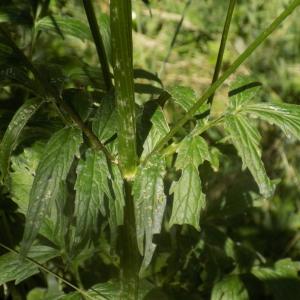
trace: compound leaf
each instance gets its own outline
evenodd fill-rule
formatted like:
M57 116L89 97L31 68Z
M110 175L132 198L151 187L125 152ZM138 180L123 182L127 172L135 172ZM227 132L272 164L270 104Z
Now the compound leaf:
M60 183L66 179L68 173L74 158L74 154L79 156L79 147L82 142L82 135L79 129L72 127L67 127L60 130L53 135L46 146L36 171L36 175L30 192L30 198L26 220L25 228L21 245L21 254L26 255L39 230L48 209L55 199L56 198L60 188Z
M10 158L12 152L17 145L18 139L23 129L29 120L32 116L39 108L42 103L41 99L34 98L25 102L17 111L13 117L5 133L0 145L0 163L1 179L5 179L8 173Z
M153 156L146 164L145 166L139 166L133 186L133 191L135 207L136 226L138 247L141 254L145 256L142 264L141 273L149 264L156 246L152 242L152 238L154 234L160 233L162 220L166 203L166 198L164 191L163 179L165 172L165 161L159 156Z
M237 151L242 160L244 168L247 167L251 173L259 187L260 193L265 196L268 197L272 195L274 191L274 187L267 175L265 170L264 165L261 159L261 151L259 147L260 134L254 126L250 122L247 118L238 114L233 115L228 115L225 119L225 129L230 136L231 140Z

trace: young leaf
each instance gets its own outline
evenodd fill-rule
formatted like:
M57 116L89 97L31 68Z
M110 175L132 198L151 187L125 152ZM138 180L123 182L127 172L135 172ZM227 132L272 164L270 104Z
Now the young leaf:
M172 213L169 225L170 227L174 224L189 224L193 226L198 230L201 228L199 226L200 212L205 206L205 196L202 192L201 182L198 171L196 166L190 163L183 169L180 179L176 182L173 182L170 190L170 194L174 192L174 197L173 204Z
M27 260L21 261L18 254L13 252L10 252L0 256L0 285L10 281L15 280L15 284L19 283L31 276L39 272L38 266L32 262ZM29 252L28 256L36 261L41 264L42 264L59 255L58 250L47 246L33 246Z
M142 154L142 158L143 158L152 151L155 146L160 139L167 134L170 130L163 111L159 106L151 118L152 127L144 143L143 148L144 150Z
M74 155L78 155L79 147L82 142L82 135L79 129L72 127L67 127L60 130L53 135L47 144L37 169L36 174L30 194L30 200L26 220L25 228L21 245L21 254L26 255L39 230L45 216L50 205L56 199L60 186L60 182L66 180L66 178L74 158Z
M225 119L225 129L229 134L233 144L237 150L242 160L244 169L246 166L251 173L259 187L260 193L266 197L270 197L274 191L274 187L267 175L261 158L261 151L259 147L260 134L255 127L251 124L247 118L241 115L236 114L234 115L228 115Z
M34 98L25 102L17 111L11 121L5 133L0 145L0 162L1 180L5 179L8 173L10 157L12 152L15 148L17 144L20 133L21 134L22 130L25 126L34 113L38 110L42 103L41 99Z
M248 300L249 298L248 292L244 284L241 280L239 276L235 275L231 275L226 277L222 280L218 282L214 285L212 293L211 300Z
M108 171L105 157L103 153L92 150L88 150L86 153L86 159L79 162L77 169L77 178L75 186L76 193L75 204L76 228L76 240L88 236L97 224L98 211L101 210L102 214L105 214L104 203L104 193L109 194L107 179Z
M281 103L282 104L268 103L256 103L254 104L250 104L246 105L242 112L244 112L260 118L264 120L281 128L288 137L292 136L297 139L300 139L300 105Z
M146 166L139 166L133 186L133 191L135 208L136 224L138 248L140 252L144 257L141 269L141 273L149 264L156 246L151 242L154 234L160 233L162 220L166 202L166 198L164 191L163 179L165 172L165 162L160 156L154 156L147 162Z

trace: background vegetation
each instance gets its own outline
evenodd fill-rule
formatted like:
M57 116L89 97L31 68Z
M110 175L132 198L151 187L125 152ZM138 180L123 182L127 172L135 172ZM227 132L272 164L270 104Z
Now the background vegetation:
M200 232L188 225L168 227L167 219L163 224L161 234L154 237L158 246L151 265L145 272L142 283L145 299L220 299L225 292L227 299L298 299L300 295L300 201L300 144L271 125L257 121L262 134L262 156L268 175L277 182L276 192L270 200L262 197L249 171L243 169L234 147L222 139L224 132L219 128L209 129L204 137L220 154L220 171L216 173L206 161L200 168L203 191L206 195L206 208L202 211ZM200 95L211 83L227 8L229 1L207 0L183 1L177 0L137 1L133 2L133 34L136 102L140 105L158 97L162 89L177 85L192 87ZM30 59L49 75L49 79L58 89L63 86L64 98L84 119L88 117L90 105L98 106L105 89L105 83L98 75L98 59L88 26L81 1L16 1L5 0L0 2L0 22ZM119 258L115 251L115 243L108 229L110 221L100 214L96 222L97 228L93 234L93 243L72 253L68 243L56 247L57 253L51 252L47 247L53 246L55 238L65 237L74 220L55 220L59 225L52 234L54 239L48 240L50 227L44 226L39 237L40 244L31 250L31 257L51 271L89 293L93 299L113 299L116 283L111 280L117 277L119 270ZM216 117L227 108L230 85L239 76L249 75L263 84L258 96L264 102L300 104L300 23L299 10L288 18L285 22L225 84L216 94L211 113ZM52 134L64 125L49 102L29 122L22 132L11 158L9 181L0 186L0 244L13 249L21 242L30 190L42 151ZM6 257L17 255L0 246L0 299L80 299L80 294L76 293L63 280L44 270L40 272L29 261L17 277L14 272L18 265L7 265ZM236 6L223 62L224 71L247 46L291 1L285 0L240 0ZM10 69L0 69L0 137L2 138L12 117L30 94L32 80L14 69L20 62L12 58ZM108 56L111 60L110 38L107 0L93 1ZM185 112L177 105L170 102L164 107L169 125L174 125ZM166 187L180 175L169 160ZM68 183L70 187L74 185L76 164L72 164ZM175 140L181 140L189 130L187 125L176 135ZM166 217L171 216L171 204L167 204ZM70 217L73 208L71 203L65 213ZM79 20L68 26L69 17ZM74 190L69 187L69 193L74 199ZM149 70L153 75L144 74L142 70ZM9 87L7 82L13 80L15 85ZM177 28L181 29L172 43ZM27 92L20 85L28 86ZM185 16L179 28L180 19ZM168 195L168 203L172 201Z

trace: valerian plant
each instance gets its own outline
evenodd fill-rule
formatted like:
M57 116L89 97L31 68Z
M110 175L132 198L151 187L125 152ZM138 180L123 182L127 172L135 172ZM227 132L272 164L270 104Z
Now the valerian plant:
M270 279L293 278L298 286L299 262L284 258L271 267L253 249L235 242L215 227L203 225L202 216L208 205L201 178L201 165L208 163L215 172L220 172L221 147L211 144L206 134L213 127L219 127L224 136L220 143L228 142L235 147L244 169L248 169L257 184L262 199L272 200L277 182L269 178L263 163L257 119L277 126L289 137L300 140L300 107L296 104L261 102L259 94L262 85L251 77L239 77L232 83L228 98L228 107L216 118L210 113L215 92L285 20L300 4L299 0L290 1L283 11L245 50L220 76L224 52L237 0L230 0L212 83L200 97L189 87L178 86L165 88L157 76L145 70L133 69L132 20L131 0L110 0L110 16L103 13L98 19L91 0L82 0L82 7L87 21L52 13L50 1L33 1L25 5L12 0L0 5L0 82L3 92L20 99L1 140L0 149L1 192L17 205L19 214L25 215L24 233L19 245L9 240L0 246L8 252L0 257L0 284L4 287L2 293L4 297L18 292L10 282L14 280L16 285L41 271L48 282L54 280L57 286L56 294L49 289L40 291L40 299L153 299L173 299L171 289L176 290L185 263L163 250L166 242L162 241L168 231L172 233L168 238L180 249L179 224L184 232L192 230L190 251L184 254L187 264L207 252L200 296L214 299L251 299L251 293L243 275L264 283ZM50 54L43 48L50 35L59 45L69 38L85 41L95 46L99 67L75 57L59 57L59 51ZM184 114L172 127L166 114L167 103L174 103ZM137 104L134 96L140 92L149 96L149 101ZM225 245L225 256L215 250L218 243ZM99 280L84 280L87 272ZM193 296L179 293L175 300ZM225 267L212 268L212 261ZM141 79L149 83L138 83L135 79ZM178 134L181 130L185 130L185 136ZM165 275L160 279L162 268Z

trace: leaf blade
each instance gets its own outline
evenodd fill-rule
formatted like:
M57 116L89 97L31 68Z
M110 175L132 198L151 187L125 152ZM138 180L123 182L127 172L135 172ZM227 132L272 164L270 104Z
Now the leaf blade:
M65 180L69 171L75 155L78 155L79 147L82 142L82 135L79 129L72 127L67 127L60 130L53 135L47 144L44 152L37 168L36 175L30 193L30 199L26 219L25 228L21 245L21 249L20 253L24 256L30 249L31 245L38 233L44 217L51 202L53 202L59 192L60 182Z

